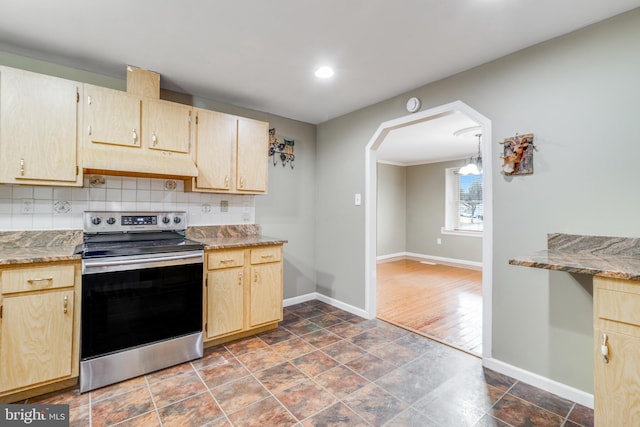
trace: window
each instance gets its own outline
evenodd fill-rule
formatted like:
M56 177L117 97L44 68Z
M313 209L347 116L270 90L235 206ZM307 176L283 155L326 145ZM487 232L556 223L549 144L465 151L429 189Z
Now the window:
M446 168L446 191L445 226L443 231L464 234L480 235L483 230L483 221L484 217L483 206L483 174L471 175L463 175L459 174L459 168Z

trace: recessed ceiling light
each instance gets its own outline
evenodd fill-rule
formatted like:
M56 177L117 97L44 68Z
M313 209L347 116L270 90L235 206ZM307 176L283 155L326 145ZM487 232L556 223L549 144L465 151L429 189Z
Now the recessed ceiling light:
M322 66L315 71L315 76L319 78L329 78L333 76L334 72L332 68L327 66Z

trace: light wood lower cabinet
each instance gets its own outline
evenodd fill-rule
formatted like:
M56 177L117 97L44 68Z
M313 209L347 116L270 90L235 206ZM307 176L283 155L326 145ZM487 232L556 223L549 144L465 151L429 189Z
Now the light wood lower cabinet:
M277 327L277 323L282 320L283 285L282 262L282 245L208 251L206 255L207 275L206 273L205 299L206 303L205 340L216 344L234 339L267 329Z
M1 309L0 326L0 401L11 401L14 395L16 399L29 396L28 390L39 389L33 395L56 389L55 384L78 376L79 353L79 309L80 263L61 263L33 264L0 268Z
M599 427L640 425L640 332L640 282L594 277L594 374L595 378L594 407L595 425ZM602 351L602 345L606 350L606 359Z

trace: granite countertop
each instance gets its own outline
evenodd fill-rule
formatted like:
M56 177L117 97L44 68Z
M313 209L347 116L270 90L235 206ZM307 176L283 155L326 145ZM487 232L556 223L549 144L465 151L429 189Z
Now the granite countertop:
M63 261L81 260L80 255L74 254L77 245L82 242L82 230L48 230L46 231L28 231L0 232L0 265L8 265L28 263Z
M77 245L81 244L83 239L81 230L47 230L45 231L14 231L0 232L0 266L31 263L65 261L81 260L81 256L75 253ZM281 244L287 243L287 240L260 235L260 225L250 224L248 225L211 226L196 226L187 228L187 237L205 244L205 249L218 249Z
M189 227L187 231L187 237L193 240L199 241L205 245L205 249L213 249L236 248L251 246L259 246L266 245L283 244L289 242L286 240L265 236L260 233L260 225L252 224L247 225L209 226L199 226Z
M538 268L622 279L640 281L640 238L630 238L558 234L548 234L548 249L526 256L520 256L509 260L509 264Z

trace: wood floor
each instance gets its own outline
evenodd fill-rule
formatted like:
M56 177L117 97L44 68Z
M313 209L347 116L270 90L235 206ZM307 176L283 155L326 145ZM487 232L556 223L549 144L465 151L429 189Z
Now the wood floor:
M431 265L412 260L400 260L377 264L377 317L383 320L479 356L482 352L482 271L438 264Z

